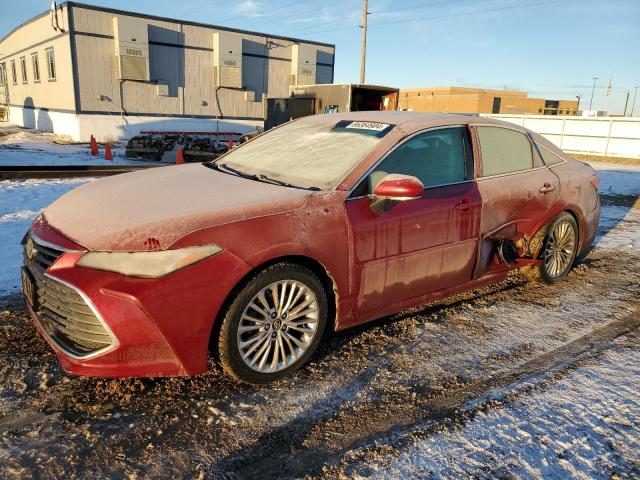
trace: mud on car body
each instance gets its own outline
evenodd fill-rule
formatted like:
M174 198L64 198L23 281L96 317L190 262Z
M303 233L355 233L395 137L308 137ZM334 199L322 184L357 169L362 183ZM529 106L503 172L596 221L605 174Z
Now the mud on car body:
M242 381L261 383L275 380L304 366L328 329L343 329L453 294L503 280L512 269L534 268L550 284L561 280L594 238L600 211L597 176L589 166L573 160L542 137L511 124L476 117L402 112L360 112L306 117L256 137L212 163L175 166L112 177L80 187L57 200L36 219L24 240L23 289L35 324L57 354L66 371L77 374L114 377L133 376L194 375L205 371L212 350L226 371Z

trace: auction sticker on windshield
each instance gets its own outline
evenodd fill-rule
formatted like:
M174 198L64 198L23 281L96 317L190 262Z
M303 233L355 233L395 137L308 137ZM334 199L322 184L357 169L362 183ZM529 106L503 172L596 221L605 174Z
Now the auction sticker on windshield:
M389 132L395 125L376 122L364 121L350 121L341 121L337 123L333 130L336 131L346 131L371 135L381 138Z

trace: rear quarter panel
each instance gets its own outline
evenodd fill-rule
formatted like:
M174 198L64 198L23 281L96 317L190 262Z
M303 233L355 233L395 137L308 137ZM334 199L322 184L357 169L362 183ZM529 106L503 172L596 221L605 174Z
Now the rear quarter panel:
M577 218L580 231L580 247L578 251L582 252L591 242L595 236L600 216L600 203L597 191L590 182L590 178L596 174L592 167L581 162L569 158L566 162L552 166L551 170L560 178L561 194L560 202L563 206L563 210L570 210Z

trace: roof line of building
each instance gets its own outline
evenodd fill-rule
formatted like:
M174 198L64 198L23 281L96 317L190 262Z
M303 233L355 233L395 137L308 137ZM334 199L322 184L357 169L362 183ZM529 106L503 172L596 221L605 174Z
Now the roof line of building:
M275 35L259 32L233 28L199 22L178 19L116 9L81 3L73 1L65 1L58 6L74 7L142 18L194 26L251 35L261 36L274 39L283 40L327 47L335 49L335 44L307 40L279 35ZM23 22L0 39L1 42L26 25L42 17L49 15L50 11L48 10Z

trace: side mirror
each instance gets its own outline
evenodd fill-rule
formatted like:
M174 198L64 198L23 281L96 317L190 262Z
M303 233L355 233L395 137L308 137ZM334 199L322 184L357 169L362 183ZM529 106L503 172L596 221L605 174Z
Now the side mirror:
M419 198L424 194L424 185L419 179L414 176L395 174L389 174L382 179L374 189L374 196L385 200L404 201Z

